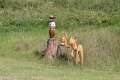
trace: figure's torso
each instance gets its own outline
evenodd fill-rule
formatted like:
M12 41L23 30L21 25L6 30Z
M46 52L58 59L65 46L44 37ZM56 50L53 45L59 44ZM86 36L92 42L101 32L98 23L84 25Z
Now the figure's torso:
M56 25L57 24L53 21L51 22L49 22L49 26L51 29L55 29Z

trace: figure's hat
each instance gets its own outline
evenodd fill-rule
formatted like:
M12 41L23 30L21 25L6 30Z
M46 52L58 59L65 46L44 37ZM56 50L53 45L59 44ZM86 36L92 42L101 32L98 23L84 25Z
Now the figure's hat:
M55 19L56 17L52 15L51 14L49 18L51 19Z

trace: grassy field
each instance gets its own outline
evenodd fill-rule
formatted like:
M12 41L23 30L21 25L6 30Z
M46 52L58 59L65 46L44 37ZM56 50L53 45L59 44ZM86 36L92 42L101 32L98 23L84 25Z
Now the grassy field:
M114 59L113 57L110 59L105 55L106 56L100 55L87 55L90 56L86 58L89 58L84 60L86 60L84 65L82 66L78 65L68 64L64 62L60 61L57 61L51 62L44 59L41 59L39 55L35 55L35 53L34 51L39 49L40 47L41 49L41 44L46 44L46 40L48 37L46 33L44 35L44 31L43 33L35 32L12 32L14 33L4 34L0 34L2 35L0 38L1 45L0 46L0 74L2 79L13 80L15 79L20 80L73 80L73 79L77 80L81 79L82 80L118 80L120 79L119 74L120 76L120 70L119 61L116 59L115 61L118 61L114 63ZM100 58L99 57L99 56L103 58L102 59ZM46 32L48 31L46 30L45 30ZM43 36L46 35L46 37ZM111 61L110 63L109 60ZM97 59L98 58L100 59ZM93 60L94 59L96 60Z
M19 0L0 0L0 79L3 80L40 80L81 80L120 80L120 38L120 0L25 0L27 1ZM66 31L69 37L73 35L77 36L78 41L83 45L84 49L85 56L84 61L84 65L75 65L71 63L69 65L66 61L58 60L50 61L46 59L40 57L40 55L36 54L36 51L42 51L46 46L47 39L49 38L48 33L48 17L52 14L57 17L57 34L56 38L59 39L62 31Z

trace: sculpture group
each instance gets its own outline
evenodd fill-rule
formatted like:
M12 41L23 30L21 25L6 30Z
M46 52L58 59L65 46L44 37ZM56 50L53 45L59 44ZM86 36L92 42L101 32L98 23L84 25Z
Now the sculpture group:
M50 36L47 42L47 48L45 50L45 56L50 59L52 59L58 57L59 57L59 55L63 54L61 53L58 54L58 50L59 50L58 46L69 48L71 51L70 53L65 53L68 54L72 57L72 61L73 60L75 64L80 64L78 63L83 64L84 60L83 46L80 44L78 44L77 38L74 36L73 36L69 38L68 37L66 33L67 32L62 32L62 35L60 40L57 40L55 37L55 28L56 26L55 21L55 17L54 16L50 16L49 29L49 36Z

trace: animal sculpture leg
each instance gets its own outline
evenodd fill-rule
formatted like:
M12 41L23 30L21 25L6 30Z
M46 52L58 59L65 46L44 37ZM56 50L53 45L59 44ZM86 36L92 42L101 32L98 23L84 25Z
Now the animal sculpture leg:
M73 59L74 57L74 50L72 50L71 55Z
M79 56L78 51L74 51L75 53L74 52L75 56L74 59L75 57L75 64L78 64L80 60Z
M77 58L76 56L77 60L77 63L80 63L81 60L80 55L78 50L77 53Z
M70 55L72 58L73 62L75 62L75 54L74 50L72 50Z
M83 49L81 52L81 64L83 64L84 57L83 54Z
M84 56L83 49L82 45L79 45L78 49L79 47L79 51L80 61L81 64L83 64Z

